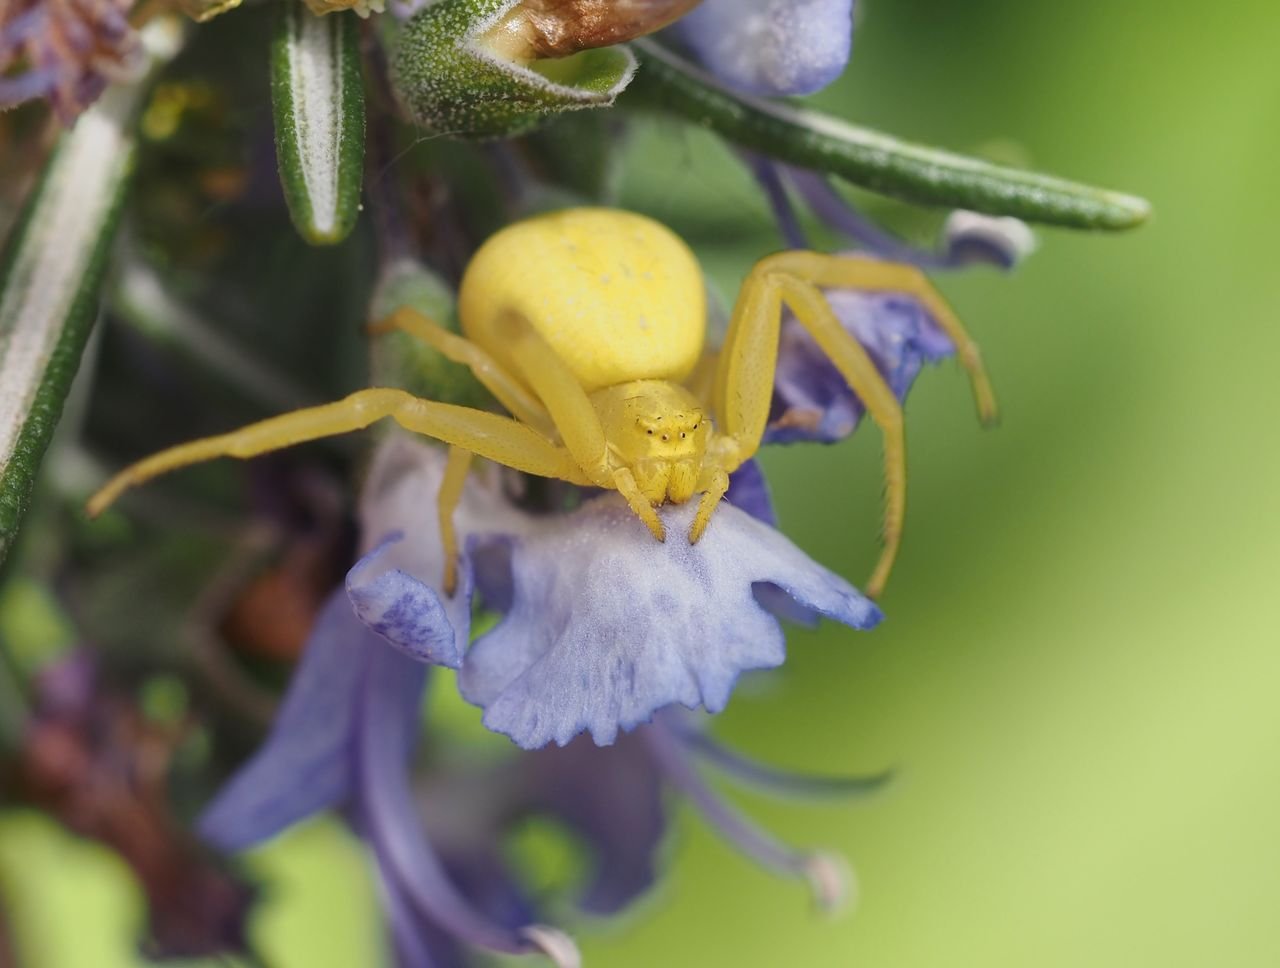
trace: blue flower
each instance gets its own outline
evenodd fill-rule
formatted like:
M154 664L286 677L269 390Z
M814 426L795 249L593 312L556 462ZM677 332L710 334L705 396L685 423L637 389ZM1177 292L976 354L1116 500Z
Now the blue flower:
M924 268L955 269L983 263L1011 270L1034 249L1035 241L1028 226L1015 218L998 218L960 210L949 213L937 249L914 247L865 217L832 187L826 175L777 163L758 154L742 153L765 193L787 246L803 249L811 247L791 199L796 192L825 227L874 257ZM774 394L765 442L838 441L854 432L866 409L825 354L789 313L782 326ZM927 308L912 296L890 292L863 292L827 289L826 298L846 330L865 347L899 400L904 399L924 366L955 355L956 347Z
M340 591L330 597L319 616L267 742L218 795L199 820L199 832L208 843L223 851L238 851L256 845L320 810L342 807L372 849L393 940L405 966L438 965L430 951L462 943L509 955L545 951L561 967L579 964L575 946L561 931L531 923L509 923L492 917L462 892L425 835L410 781L410 765L419 732L420 708L430 667L392 650L357 617L346 595Z
M853 433L866 409L827 356L795 319L788 316L782 326L774 393L765 441L776 444L803 441L835 442ZM931 314L912 297L889 293L863 293L846 290L826 290L826 298L844 327L863 345L898 398L903 400L923 366L955 355L952 341L939 327Z
M390 934L402 968L464 964L471 948L513 954L542 952L563 966L579 964L576 947L565 933L536 922L536 904L527 885L504 857L503 842L530 815L553 817L586 848L591 869L576 898L580 910L597 915L614 915L649 890L656 878L658 853L667 829L666 794L685 797L727 842L767 869L807 881L821 907L837 907L848 892L843 862L821 851L798 850L775 840L717 794L701 774L704 764L756 789L787 796L857 795L879 788L887 777L813 777L765 767L715 742L691 715L674 707L609 747L598 747L583 735L566 746L509 752L497 763L464 758L430 765L414 782L412 767L428 666L394 650L360 621L341 592L331 597L319 616L267 741L206 809L198 824L205 841L222 851L238 851L256 845L322 809L341 808L370 849Z
M785 643L778 617L810 624L825 616L861 630L874 626L882 617L876 606L841 578L816 564L777 531L734 504L725 502L696 546L675 538L657 543L616 493L593 497L571 512L532 516L514 509L494 487L469 486L456 518L465 543L459 592L447 603L437 592L443 571L435 505L444 456L435 448L396 436L376 460L362 500L364 534L391 537L353 569L347 586L361 616L391 643L416 658L454 666L466 637L471 589L504 617L461 656L459 683L464 698L485 709L484 724L530 750L552 742L563 746L584 730L604 746L671 703L716 712L724 708L737 678L744 671L777 667L785 660ZM731 499L767 515L761 479L754 470L736 480ZM694 504L661 508L670 535L688 534Z
M852 35L853 0L706 0L671 28L679 42L720 79L739 90L760 95L794 95L810 93L825 87L841 74L849 58Z

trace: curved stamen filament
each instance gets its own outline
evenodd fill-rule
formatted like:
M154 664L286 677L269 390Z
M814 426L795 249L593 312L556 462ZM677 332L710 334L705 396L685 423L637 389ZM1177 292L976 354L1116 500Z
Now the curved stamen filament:
M659 765L668 780L687 796L715 831L729 843L764 867L781 874L805 878L819 907L825 911L833 911L845 905L850 893L851 879L846 865L838 857L823 851L804 852L782 843L754 823L716 794L700 775L681 739L663 725L655 723L642 731Z
M805 797L851 797L874 793L884 788L894 777L893 770L861 775L819 775L779 768L760 762L721 743L695 728L681 731L679 738L693 752L731 778L743 784L775 795Z
M511 930L483 916L459 893L424 834L407 774L414 723L406 724L386 712L395 705L375 702L366 694L357 737L361 816L389 891L399 890L404 901L417 916L435 924L463 943L505 954L546 953L559 968L579 968L580 958L572 939L555 929L538 924ZM366 693L384 684L377 668L370 669ZM386 660L380 656L373 665Z

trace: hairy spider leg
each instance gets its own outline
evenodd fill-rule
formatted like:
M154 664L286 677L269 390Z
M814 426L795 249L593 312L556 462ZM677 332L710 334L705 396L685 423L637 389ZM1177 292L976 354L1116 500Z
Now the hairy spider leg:
M399 329L439 349L446 357L470 367L475 375L511 412L543 425L549 422L588 479L580 482L617 490L658 540L664 540L665 529L658 515L640 490L629 468L610 469L605 435L594 407L571 369L531 325L518 314L508 312L499 320L500 335L512 341L521 376L541 400L535 400L521 383L476 344L446 330L410 308L404 307L370 328L373 333ZM440 516L443 540L455 540L451 512L447 519L443 506L445 494L442 488Z
M458 547L454 518L474 456L471 451L457 446L450 446L437 501L437 511L445 564L444 570L443 589L447 596L452 597L457 588L457 569Z
M909 295L922 304L955 346L957 357L969 377L979 417L984 426L998 423L998 408L991 382L983 364L979 348L952 309L918 267L854 255L832 255L806 251L793 251L778 254L766 260L770 267L786 271L820 287L897 292Z
M394 331L401 331L434 348L451 361L467 366L479 382L517 419L548 436L554 429L549 414L539 401L514 377L486 352L473 342L444 328L428 317L409 306L402 306L383 319L371 324L367 329L371 334L378 335Z
M819 289L770 257L757 264L743 285L722 353L717 379L716 408L731 445L721 451L725 469L731 472L757 452L765 430L773 391L783 303L788 306L836 367L883 433L886 499L882 551L866 590L873 597L881 593L898 552L905 515L906 483L905 442L902 407L864 347L845 331Z
M704 468L695 490L702 493L689 536L690 544L696 543L702 536L716 507L727 492L730 485L729 475L723 467L714 465Z
M520 375L541 400L534 400L522 384L477 345L442 328L411 308L404 307L370 328L373 333L399 329L432 345L453 361L468 365L477 378L512 412L521 415L516 408L543 424L549 421L588 481L572 481L617 490L658 540L665 540L664 524L642 493L629 468L610 469L606 436L594 407L572 370L538 332L520 314L508 312L499 320L499 333L513 343L513 357L519 361ZM442 537L446 534L442 510ZM451 519L447 531L453 531Z
M388 416L409 431L449 443L483 457L527 473L585 484L589 483L567 451L511 418L465 407L424 400L399 389L373 388L355 392L342 400L295 411L243 427L238 430L172 447L127 467L90 498L86 509L91 516L98 514L128 488L143 483L159 475L192 464L222 457L248 458L307 441L363 429Z

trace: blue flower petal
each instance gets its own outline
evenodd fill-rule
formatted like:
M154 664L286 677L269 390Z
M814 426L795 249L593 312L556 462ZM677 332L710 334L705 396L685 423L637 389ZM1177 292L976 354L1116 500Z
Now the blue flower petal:
M783 323L775 381L775 390L765 442L776 443L807 441L835 442L854 432L866 409L825 354L797 321L790 317ZM827 290L825 296L846 330L865 347L897 397L903 399L925 363L934 363L954 354L954 345L923 306L910 297L893 293L864 293L845 290Z
M706 0L672 27L680 41L714 74L738 90L761 95L791 95L811 93L827 85L841 74L849 58L852 32L853 0Z
M777 521L768 485L762 470L755 459L747 461L731 475L729 489L724 499L767 525L776 526Z
M311 814L334 805L350 796L354 779L351 750L365 667L370 649L386 651L386 646L355 617L345 594L340 589L330 596L320 613L267 742L221 791L199 820L198 829L205 841L224 851L241 850L265 840Z
M365 557L348 573L347 586L358 614L375 630L403 652L421 661L456 668L469 641L473 576L469 557L462 554L457 562L459 586L452 597L442 593L445 565L436 501L446 460L445 451L399 433L387 437L376 453L361 496L360 515ZM462 538L479 528L501 531L520 526L525 518L506 501L498 488L482 484L480 473L473 473L454 516L458 533Z
M346 577L346 589L356 615L371 629L401 651L418 661L455 668L460 664L462 653L469 635L471 587L470 569L463 567L460 571L460 587L452 598L445 598L403 569L389 567L393 547L404 538L394 533L354 565Z
M380 643L369 654L367 679L353 741L353 758L358 767L358 820L376 856L387 892L399 892L394 903L400 917L412 916L444 930L453 939L508 954L528 954L534 947L521 933L520 926L508 926L491 920L460 893L425 833L410 778L410 762L419 731L417 709L429 669ZM448 952L448 944L437 955Z
M562 746L585 729L599 745L612 744L618 733L648 721L656 709L675 703L717 711L725 706L738 675L745 670L776 667L784 661L784 638L776 619L755 597L756 588L774 586L805 608L857 628L869 628L880 619L878 608L843 580L812 561L781 534L728 503L719 507L700 543L691 546L686 538L697 503L660 509L669 534L666 542L656 542L618 496L612 494L593 500L574 512L543 523L509 544L513 594L510 610L496 628L476 642L465 656L458 681L465 699L485 708L484 724L530 750L554 741Z

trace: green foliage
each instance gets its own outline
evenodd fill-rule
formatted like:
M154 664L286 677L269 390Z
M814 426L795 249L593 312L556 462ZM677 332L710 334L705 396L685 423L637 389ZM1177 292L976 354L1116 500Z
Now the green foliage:
M316 17L299 2L289 0L281 15L271 51L271 83L278 165L286 201L295 224L305 240L316 245L332 245L344 239L354 227L359 212L364 156L365 110L356 16L349 12Z
M138 91L118 88L83 115L72 130L65 134L8 242L0 274L0 365L6 402L0 422L0 559L5 554L27 509L37 473L60 416L98 307L98 293L133 163L135 140L131 129Z
M1036 173L991 164L978 159L910 143L827 116L783 103L733 93L700 71L680 62L658 45L647 41L638 44L644 55L643 66L624 103L680 115L738 145L789 163L837 175L859 186L917 204L952 207L1080 229L1117 230L1132 228L1145 222L1151 208L1145 200Z

